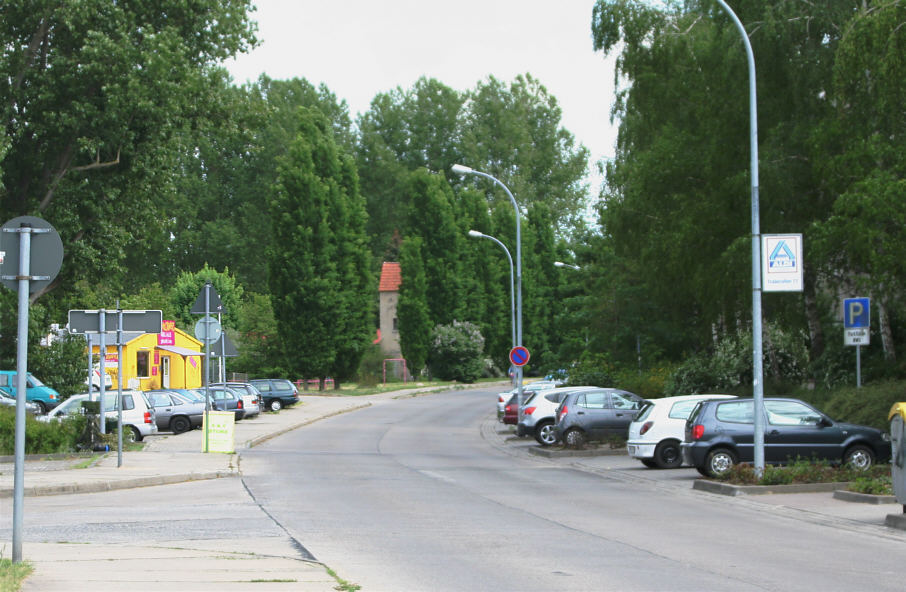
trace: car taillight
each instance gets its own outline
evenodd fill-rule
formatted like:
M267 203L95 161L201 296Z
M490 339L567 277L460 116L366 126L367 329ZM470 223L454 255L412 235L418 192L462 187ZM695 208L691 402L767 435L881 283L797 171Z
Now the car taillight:
M144 415L144 423L148 424L152 424L151 413L150 411L145 411L143 417Z
M536 409L536 407L529 407L525 409L524 414L527 415L532 415L533 413Z
M641 435L643 435L652 427L653 423L652 421L646 421L642 426L639 433Z
M505 402L503 395L500 395L498 398L498 402L502 403L506 403Z
M243 401L240 399L237 404L237 409L243 409Z
M558 417L561 418L566 415L568 414L568 407L564 405L560 410Z
M507 412L511 412L512 410L512 405L506 405L505 410Z
M692 426L692 438L697 441L703 437L704 430L704 426L701 424L697 424Z

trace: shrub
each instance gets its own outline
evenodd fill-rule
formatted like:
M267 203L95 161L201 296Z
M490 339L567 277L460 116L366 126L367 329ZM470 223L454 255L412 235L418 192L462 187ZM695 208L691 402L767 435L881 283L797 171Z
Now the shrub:
M587 386L610 387L616 386L615 373L614 368L607 355L598 353L593 354L585 353L579 361L570 368L568 385L573 386Z
M890 475L882 475L875 477L859 477L850 482L847 490L855 492L872 495L893 495L892 483L892 479Z
M847 465L835 465L823 460L813 460L797 459L789 464L781 466L767 465L761 478L757 478L753 464L748 463L738 464L719 477L719 480L738 485L767 485L871 481L889 479L890 473L890 465L875 465L866 470L857 469Z
M77 416L69 418L62 422L40 422L28 415L26 415L25 454L44 454L74 452L78 449L86 430L87 418L83 416ZM13 455L15 451L15 409L3 407L0 411L0 455Z
M894 403L906 400L903 390L903 382L886 381L885 382L866 385L859 389L852 387L837 390L822 410L831 417L837 420L876 427L885 431L889 431L888 413Z
M469 322L454 321L451 325L439 325L433 330L428 364L432 374L442 380L455 380L467 383L475 382L481 376L484 369L484 359L483 355L484 339L477 326Z

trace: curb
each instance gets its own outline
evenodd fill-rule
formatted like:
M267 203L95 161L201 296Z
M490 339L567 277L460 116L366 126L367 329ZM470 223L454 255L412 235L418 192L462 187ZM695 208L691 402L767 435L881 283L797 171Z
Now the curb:
M28 497L61 495L81 493L94 493L142 487L146 487L220 478L239 476L239 472L235 470L219 470L201 473L178 474L148 477L141 477L116 481L105 481L77 484L66 484L28 487L24 487L24 496ZM2 488L0 492L0 499L13 498L13 488Z
M327 418L369 407L373 404L370 401L362 404L321 416L312 418L299 423L288 426L277 431L254 438L245 442L243 448L252 448L261 444L271 439L316 422Z
M833 494L834 499L838 499L843 501L872 504L876 505L887 504L893 504L897 503L896 497L891 495L881 495L867 494L845 490L835 490Z
M848 486L848 482L795 484L752 486L741 486L702 479L696 479L693 484L693 489L727 496L758 495L792 493L810 493L833 492L837 490L844 489Z
M906 530L906 513L902 514L887 514L885 521L885 526L901 530ZM906 507L904 507L904 512L906 512Z
M614 456L627 455L626 448L609 449L611 448L601 449L571 450L567 449L553 449L538 447L527 448L530 454L547 458L593 457L604 456Z

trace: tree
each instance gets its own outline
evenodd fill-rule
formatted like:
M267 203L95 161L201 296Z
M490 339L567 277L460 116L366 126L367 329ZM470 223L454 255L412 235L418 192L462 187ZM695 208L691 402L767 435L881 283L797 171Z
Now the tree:
M484 340L476 326L468 322L462 322L454 320L450 325L438 325L433 331L429 360L429 364L432 374L442 380L455 380L468 383L474 382L481 376L483 369L483 358Z
M413 375L418 375L426 365L431 341L431 332L434 325L430 316L427 301L427 282L421 252L422 239L416 235L403 242L400 251L400 268L402 280L397 310L401 352L407 363L407 367Z
M4 219L25 213L46 217L63 237L65 262L58 278L43 291L48 292L86 276L104 277L107 282L127 285L142 273L129 274L122 265L136 252L147 256L146 245L158 246L155 237L166 236L166 223L175 186L180 135L203 116L209 76L216 76L215 64L255 44L248 15L249 0L201 0L191 3L173 0L150 3L111 3L104 0L65 2L10 0L0 5L0 110L5 131L0 164L0 202Z
M327 377L332 371L339 372L338 379L347 378L355 371L370 337L373 285L367 263L367 250L363 233L366 221L353 164L336 144L329 119L317 111L303 107L298 110L297 135L279 171L279 182L269 202L273 226L273 239L267 253L272 304L282 340L286 346L286 367L304 377Z
M206 283L210 282L217 293L223 306L222 318L221 323L224 327L236 327L239 311L244 289L230 273L228 269L219 272L205 265L202 269L195 273L189 272L182 272L177 278L173 287L170 292L170 301L177 326L190 334L194 334L194 326L202 315L190 312L202 291Z

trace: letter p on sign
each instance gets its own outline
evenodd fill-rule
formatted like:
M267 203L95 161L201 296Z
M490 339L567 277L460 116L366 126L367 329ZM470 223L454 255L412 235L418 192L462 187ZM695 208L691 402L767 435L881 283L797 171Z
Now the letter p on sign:
M844 328L865 328L869 327L870 313L870 303L868 298L853 298L844 300Z

